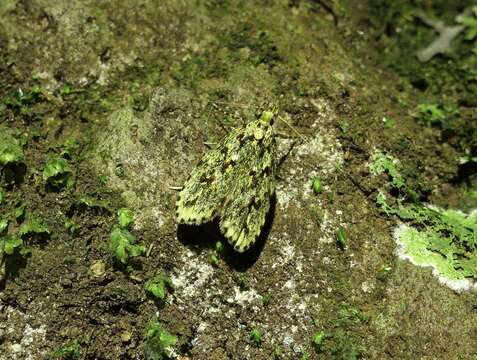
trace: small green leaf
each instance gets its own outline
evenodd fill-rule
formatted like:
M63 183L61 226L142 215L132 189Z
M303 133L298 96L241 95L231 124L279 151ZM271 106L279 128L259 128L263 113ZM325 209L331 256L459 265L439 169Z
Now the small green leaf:
M48 159L45 165L43 172L43 180L47 180L60 174L63 174L68 168L68 163L66 159L58 157L53 157Z
M445 112L436 104L420 104L417 106L417 110L419 111L421 118L422 121L427 124L430 124L444 120L446 116Z
M136 240L135 236L125 229L121 229L118 225L114 226L110 236L110 250L115 258L121 263L125 265L128 263L130 257L134 257L139 256L145 253L145 247L142 245L135 244Z
M4 128L0 128L0 165L4 166L11 163L18 163L23 161L24 159L23 151L19 141L9 134Z
M338 243L343 250L346 246L347 246L348 242L347 236L345 231L343 227L340 227L336 233L336 235Z
M123 229L126 229L134 220L134 214L132 210L125 208L120 208L117 213L118 217L119 226Z
M251 340L258 346L261 344L262 340L263 332L264 331L257 327L255 329L254 327L250 333L250 340Z
M320 332L316 332L313 336L313 344L315 347L317 351L321 350L321 347L324 340L326 336L324 331L318 331Z
M19 230L19 235L22 236L29 234L50 234L50 230L49 229L39 218L35 217L31 216L33 217L28 218L26 222L22 224L22 225Z
M315 194L320 194L323 190L321 180L319 178L315 177L312 181L312 188Z
M23 203L19 203L15 208L15 213L14 211L15 219L19 219L23 217L25 214L25 209L26 205Z
M8 226L8 220L4 219L0 219L0 235Z
M130 257L135 257L143 255L146 251L146 249L144 245L139 244L135 244L133 245L129 245L127 249Z
M272 297L270 293L264 293L262 296L262 303L265 307L266 306L270 303Z
M66 159L59 157L50 157L47 161L44 167L43 172L43 179L51 185L55 187L60 188L64 186L71 187L74 185L74 181L72 172L70 167Z
M208 259L210 264L217 267L219 264L219 259L216 252L214 251L213 250L210 254Z
M80 225L76 224L73 220L68 218L65 222L64 225L68 230L71 234L73 234L78 231L81 227Z
M68 342L68 343L62 346L61 346L54 351L51 356L55 359L66 360L79 360L81 357L81 347L80 343L76 340Z
M151 321L148 326L146 330L145 354L147 359L160 359L169 358L172 354L172 347L177 344L178 338L171 334L166 330L156 321Z
M163 275L157 275L146 282L145 286L145 290L156 298L162 300L164 300L167 294L167 288L172 288L172 281L167 277Z
M107 175L100 175L99 174L98 179L101 183L101 184L105 185L108 182L109 178Z
M23 241L19 238L13 235L7 235L1 238L0 237L0 242L4 242L3 243L4 252L8 255L12 255L15 251L15 249L19 248L23 243Z
M6 196L6 193L3 188L0 188L0 204L2 204Z
M221 243L223 242L217 241L215 245L215 251L218 253L222 253L224 250L224 245Z
M92 208L99 208L107 210L109 212L111 212L110 206L106 200L101 200L94 198L90 196L80 196L76 198L75 203L79 205L83 205Z

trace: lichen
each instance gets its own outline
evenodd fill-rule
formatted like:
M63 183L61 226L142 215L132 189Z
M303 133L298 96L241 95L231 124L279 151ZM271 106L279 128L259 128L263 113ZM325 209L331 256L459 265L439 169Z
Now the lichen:
M433 273L438 277L440 282L447 285L457 291L469 289L477 277L477 211L467 214L453 210L444 210L422 206L414 206L412 207L403 207L395 212L400 218L409 220L413 225L401 225L396 228L394 236L398 246L398 254L401 258L410 260L414 264L420 266L429 266L433 268Z

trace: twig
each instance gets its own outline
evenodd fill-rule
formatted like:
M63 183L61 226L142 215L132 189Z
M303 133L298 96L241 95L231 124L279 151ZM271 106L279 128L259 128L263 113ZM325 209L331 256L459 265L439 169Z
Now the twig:
M465 29L465 25L446 26L443 21L435 20L431 19L424 14L420 13L416 15L423 23L437 31L439 35L432 43L425 48L418 51L417 54L418 60L422 62L426 62L433 58L437 54L446 52L451 48L451 44L454 39ZM463 16L469 13L470 9L466 9L463 13L458 16Z

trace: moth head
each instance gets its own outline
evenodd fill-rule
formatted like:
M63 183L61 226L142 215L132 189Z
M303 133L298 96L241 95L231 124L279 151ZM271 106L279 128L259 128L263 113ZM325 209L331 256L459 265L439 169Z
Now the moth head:
M273 125L273 118L275 114L273 111L263 111L260 116L258 120L258 121L253 123L252 128L253 135L257 141L263 139L268 128Z
M272 111L263 111L259 119L261 125L266 125L264 126L273 125L273 118L276 112L277 111L270 110Z

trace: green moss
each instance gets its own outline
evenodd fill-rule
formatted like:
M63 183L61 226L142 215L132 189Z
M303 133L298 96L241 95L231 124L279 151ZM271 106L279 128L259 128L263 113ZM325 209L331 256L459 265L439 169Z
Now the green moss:
M472 16L466 15L461 15L456 18L457 22L467 27L466 28L465 39L469 41L470 41L474 40L477 36L477 6L473 6L472 9Z
M65 228L71 233L69 234L74 234L78 232L78 231L81 227L80 225L76 223L71 219L67 219L64 224Z
M257 327L256 327L252 329L249 336L251 341L257 346L259 346L262 342L263 330Z
M372 156L370 165L369 166L371 173L375 175L379 175L385 173L389 175L391 179L391 185L395 188L399 189L405 186L405 182L398 169L398 161L392 156L378 151Z
M324 331L321 331L317 332L313 335L312 342L317 352L321 351L321 348L323 344L323 342L326 337L326 335Z
M421 16L440 21L449 26L455 25L456 18L464 9L469 8L469 2L464 0L452 1L452 2L441 0L431 2L398 0L391 3L384 0L370 0L368 4L372 20L377 25L380 39L378 46L382 49L381 56L383 62L401 76L400 83L404 86L414 87L416 91L413 96L417 110L415 116L418 122L445 130L445 138L459 139L449 143L459 151L465 153L475 153L477 144L477 125L475 121L475 111L466 111L477 107L477 55L473 38L475 33L475 6L473 15L461 16L456 20L466 24L465 35L455 38L451 47L445 54L436 56L426 63L420 62L416 56L417 52L429 46L439 34L421 20Z
M3 249L4 253L8 255L11 255L18 249L23 245L23 241L19 238L14 235L10 234L2 237L0 237L0 249Z
M76 340L75 340L61 346L57 349L53 351L52 355L53 359L70 360L77 360L81 358L81 347L80 343Z
M76 205L90 207L90 208L94 208L103 209L109 212L113 212L111 210L110 204L105 200L99 199L86 195L81 195L77 197L76 196L75 203Z
M50 185L56 188L68 187L72 187L74 184L74 179L71 167L69 165L67 160L63 158L59 157L50 157L47 161L44 167L43 172L43 180L47 182Z
M361 346L356 345L354 337L351 333L340 329L332 335L332 345L329 352L334 359L353 360L359 359L363 351Z
M455 105L451 105L445 106L437 104L422 103L417 105L418 114L416 115L417 121L423 124L428 126L433 125L437 125L444 129L450 128L452 126L451 122L455 119L458 114L458 110Z
M267 306L269 305L272 298L272 295L269 293L263 293L262 296L262 302L263 306Z
M156 321L151 321L148 326L146 330L145 352L145 356L146 360L158 360L169 359L172 354L172 347L178 342L178 338L170 333L162 327L160 323Z
M10 131L3 127L0 127L0 165L4 166L8 164L17 163L24 161L24 156L22 147L19 141L14 137L12 135Z
M40 107L35 107L36 104L47 100L44 94L46 91L37 85L34 85L29 88L23 90L20 88L11 92L0 101L0 114L4 113L6 109L9 110L14 114L22 117L31 121L41 119L45 110Z

